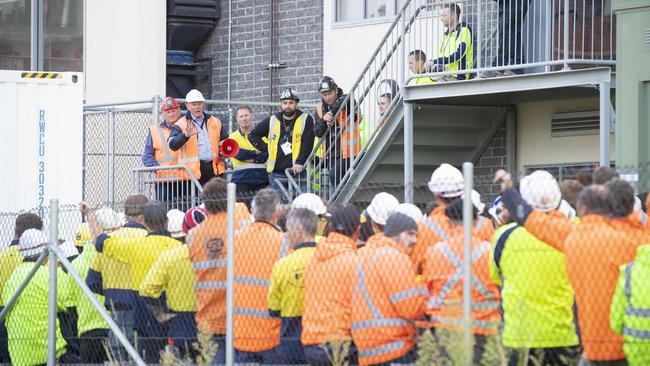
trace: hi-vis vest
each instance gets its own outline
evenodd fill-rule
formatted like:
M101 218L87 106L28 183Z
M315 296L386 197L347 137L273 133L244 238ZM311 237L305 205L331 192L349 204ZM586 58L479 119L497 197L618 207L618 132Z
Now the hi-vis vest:
M219 148L220 136L222 125L220 119L211 115L206 122L205 121L211 146L212 154L212 163L214 174L218 176L222 174L225 170L224 165L219 156ZM198 136L195 135L189 138L180 150L181 152L178 162L188 167L196 179L201 178L198 144ZM187 130L187 123L194 123L188 120L186 116L180 118L176 125L180 127L181 131L185 134ZM186 174L182 174L187 180Z
M470 29L467 25L460 23L455 29L451 30L444 34L437 50L436 58L452 56L463 42L467 45L464 54L460 55L458 59L450 60L448 64L445 65L445 69L449 71L460 70L466 70L472 68L473 64L473 51L472 34ZM465 79L469 79L471 75L469 74L463 74L459 75L451 75L455 77L464 76Z
M340 110L340 112L337 119L339 127L342 131L340 140L341 158L350 158L350 128L352 123L354 130L352 135L353 137L353 157L355 157L359 154L361 147L359 136L359 130L360 118L357 118L353 123L348 122L347 109ZM318 117L322 119L324 114L322 108L322 102L319 102L316 107ZM327 148L324 142L322 145L323 152L321 153L325 156L324 152Z
M281 123L277 117L273 114L270 118L269 124L268 147L268 159L266 163L266 169L269 173L274 171L281 133ZM306 121L309 115L308 113L303 113L295 120L294 124L291 142L292 154L292 161L294 164L300 152L302 140L303 131L305 127Z
M255 151L257 150L250 142L246 136L242 134L240 130L237 130L230 134L229 138L235 140L238 144L240 149L251 150ZM265 164L260 163L256 163L244 161L239 160L233 157L231 160L234 170L237 171L248 169L265 169ZM268 144L268 138L263 136L262 141Z
M160 166L166 166L177 165L180 152L176 151L172 151L169 147L168 142L171 130L159 124L153 124L149 126L152 143L154 150L154 157ZM183 178L182 170L173 169L161 169L156 172L156 179L173 178Z

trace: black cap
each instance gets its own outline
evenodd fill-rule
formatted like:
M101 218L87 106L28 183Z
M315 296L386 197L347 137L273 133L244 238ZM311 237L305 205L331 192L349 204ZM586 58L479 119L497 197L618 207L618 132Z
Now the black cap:
M281 93L280 98L281 102L283 100L295 100L293 101L299 102L299 98L298 96L293 89L289 88L287 88Z
M322 93L326 91L337 91L338 87L337 85L331 77L327 76L323 76L319 82L319 93Z
M332 214L330 220L329 224L331 225L332 231L340 233L347 236L351 236L360 224L360 211L354 206L349 205L336 208Z
M401 213L392 213L388 218L385 226L384 227L384 235L389 237L393 237L399 235L400 233L412 230L417 230L417 223L413 219L406 215Z

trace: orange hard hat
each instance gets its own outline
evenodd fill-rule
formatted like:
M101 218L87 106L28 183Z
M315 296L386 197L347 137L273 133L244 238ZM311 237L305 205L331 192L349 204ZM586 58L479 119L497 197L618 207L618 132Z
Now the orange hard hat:
M161 104L161 111L164 111L177 108L181 108L179 103L174 97L170 96L164 99Z

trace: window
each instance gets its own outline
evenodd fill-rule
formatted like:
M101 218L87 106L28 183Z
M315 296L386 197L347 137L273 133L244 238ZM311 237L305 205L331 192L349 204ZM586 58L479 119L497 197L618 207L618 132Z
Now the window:
M524 174L527 175L537 170L546 170L554 176L560 182L567 179L579 179L580 176L591 175L596 168L600 165L596 162L590 162L586 163L582 163L550 165L546 165L524 166ZM610 167L615 168L615 163L611 162Z
M393 17L398 11L400 6L404 4L404 0L334 0L335 6L336 22L350 22L368 20L387 18Z
M69 0L65 1L53 0L44 0L44 23L43 40L44 64L41 70L62 71L82 71L83 49L83 0ZM31 0L8 0L0 2L0 69L19 70L29 70L31 66Z

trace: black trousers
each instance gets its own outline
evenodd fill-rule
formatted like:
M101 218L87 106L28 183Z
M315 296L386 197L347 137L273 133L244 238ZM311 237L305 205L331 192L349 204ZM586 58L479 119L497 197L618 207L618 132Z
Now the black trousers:
M215 177L214 171L212 165L212 161L200 161L200 168L201 176L198 180L201 185L203 186L210 180Z
M493 61L493 66L521 65L524 61L525 49L523 48L521 36L522 32L522 26L528 10L530 0L498 0L498 29L499 35L498 52Z
M80 344L80 353L81 363L94 364L102 364L106 361L108 361L105 345L107 345L108 339L108 329L96 329L87 332L80 335L79 346Z

